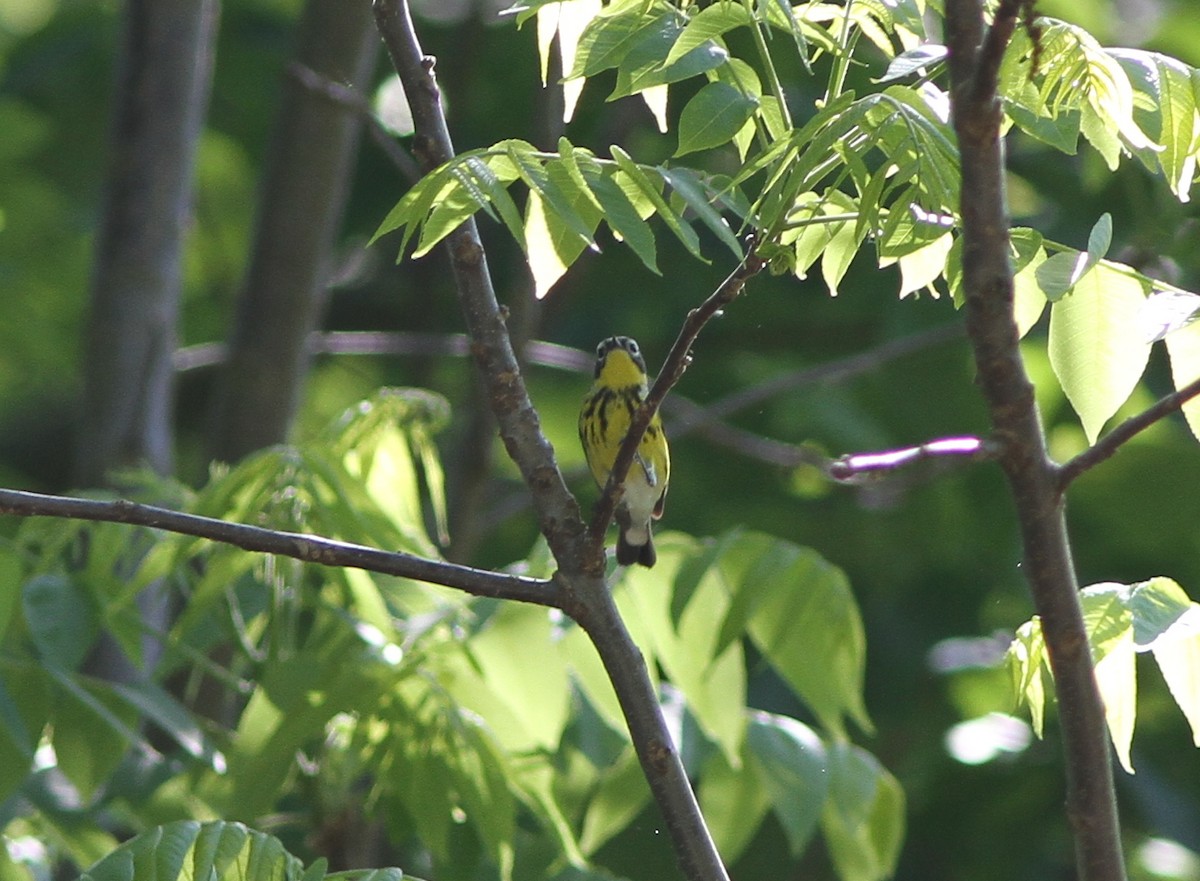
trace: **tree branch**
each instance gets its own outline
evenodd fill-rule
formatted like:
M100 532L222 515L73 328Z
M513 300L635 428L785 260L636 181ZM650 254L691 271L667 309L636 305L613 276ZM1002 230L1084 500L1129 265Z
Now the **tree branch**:
M1121 447L1139 433L1179 409L1188 401L1200 394L1200 378L1165 396L1143 412L1127 419L1090 447L1077 455L1062 466L1058 473L1060 491L1065 491L1071 482L1083 473L1114 455Z
M100 500L58 496L0 488L0 513L27 516L46 516L132 524L208 539L257 552L269 553L327 566L356 568L456 588L477 596L515 600L556 608L560 607L559 594L548 581L488 571L311 535L274 530L175 511L125 500Z
M783 392L807 385L838 382L872 371L893 360L935 345L963 338L962 324L950 323L882 343L874 348L832 361L774 375L761 382L743 387L715 401L694 408L690 414L672 426L671 438L678 438L697 430L703 431L705 427L735 413L755 406Z
M641 655L620 618L604 579L603 529L600 540L588 542L578 505L566 486L527 393L500 307L497 303L474 221L469 219L447 238L456 285L471 344L504 445L530 490L541 529L560 568L554 579L562 609L588 633L600 656L616 692L647 781L663 816L682 871L691 881L727 881L725 870L706 826L660 708ZM433 75L434 60L422 54L405 0L373 0L377 23L409 100L415 127L414 152L426 173L452 157L453 149ZM704 317L675 357L675 379L681 371L688 344L708 317ZM644 406L638 415L643 432L654 410ZM671 383L656 386L658 403ZM740 283L730 290L730 300L740 289ZM693 321L695 311L685 325L685 334ZM633 460L631 449L624 468Z
M473 218L469 218L444 240L450 256L455 283L471 343L471 352L483 378L504 445L531 492L540 528L559 562L579 557L578 541L584 529L578 504L568 489L557 466L553 449L540 430L540 419L530 400L489 274L485 253ZM413 150L425 174L452 158L455 151L441 107L440 94L434 75L435 59L422 54L405 0L373 0L376 22L409 101L415 128Z
M632 417L628 431L612 467L608 481L594 511L588 530L590 545L602 549L606 532L620 498L620 490L633 463L638 446L651 420L672 387L678 382L691 360L691 346L706 324L738 296L748 280L758 273L767 264L756 252L756 241L748 242L748 251L742 262L702 304L689 312L646 399Z
M1024 552L1023 568L1042 624L1059 702L1066 766L1068 815L1075 832L1076 859L1080 881L1122 881L1124 874L1106 723L1089 652L1066 529L1058 469L1049 457L1032 387L1019 353L1017 331L1013 317L1013 289L1000 136L1001 108L996 91L996 70L1021 11L1021 0L1002 0L985 35L981 0L947 0L946 37L951 83L951 115L959 146L962 176L961 200L962 256L966 328L975 356L979 384L988 405L1003 467L1015 502Z

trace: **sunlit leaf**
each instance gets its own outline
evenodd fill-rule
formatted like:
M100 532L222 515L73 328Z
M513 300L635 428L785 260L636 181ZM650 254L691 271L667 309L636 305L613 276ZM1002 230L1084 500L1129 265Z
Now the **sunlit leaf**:
M1049 345L1051 363L1064 391L1080 418L1089 441L1094 442L1107 421L1127 399L1141 377L1149 356L1150 346L1137 331L1139 314L1144 298L1142 285L1136 280L1101 263L1075 283L1071 293L1054 304L1051 311Z
M1038 738L1043 737L1045 704L1045 685L1042 672L1048 669L1048 657L1039 617L1035 617L1020 626L1006 654L1006 666L1009 672L1014 696L1018 702L1024 702L1030 709L1032 727Z
M1128 608L1128 590L1124 585L1105 583L1087 587L1081 591L1080 598L1092 653L1097 685L1103 702L1108 729L1119 761L1127 773L1133 773L1130 751L1136 717L1137 692L1133 620Z
M457 665L448 689L463 705L489 720L489 727L506 748L518 754L537 749L556 750L569 713L570 692L567 669L553 643L549 613L541 607L510 604L502 607L488 619L487 626L470 640L472 662L463 658Z
M1014 303L1014 318L1019 334L1022 338L1038 321L1045 310L1048 301L1037 279L1038 270L1047 258L1040 234L1033 230L1027 229L1021 230L1015 229L1010 232L1010 240L1015 252L1013 269Z
M1172 376L1175 387L1179 389L1184 387L1200 378L1200 323L1193 323L1166 336L1165 343L1170 359ZM1200 439L1200 395L1184 403L1182 410L1188 425L1195 437Z
M1137 96L1148 96L1154 100L1154 110L1141 112L1151 117L1142 124L1152 132L1157 132L1157 143L1162 149L1141 151L1139 158L1152 160L1151 170L1161 170L1171 189L1182 203L1188 201L1195 173L1200 122L1194 84L1195 71L1177 60L1157 53L1131 49L1109 49L1108 54L1118 60L1130 75Z
M942 275L949 250L953 243L953 235L947 232L918 250L899 258L901 277L900 297L903 297L932 285L934 281Z
M566 78L591 77L607 69L617 67L637 44L646 30L662 22L674 20L674 13L656 4L629 2L610 3L604 10L589 21L578 42L574 65L567 71Z

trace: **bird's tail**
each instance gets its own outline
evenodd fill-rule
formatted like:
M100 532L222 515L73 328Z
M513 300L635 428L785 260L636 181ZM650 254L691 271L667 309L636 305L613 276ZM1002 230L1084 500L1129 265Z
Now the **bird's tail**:
M627 566L637 563L648 568L655 565L657 555L648 523L644 529L619 529L616 550L617 561L620 565Z

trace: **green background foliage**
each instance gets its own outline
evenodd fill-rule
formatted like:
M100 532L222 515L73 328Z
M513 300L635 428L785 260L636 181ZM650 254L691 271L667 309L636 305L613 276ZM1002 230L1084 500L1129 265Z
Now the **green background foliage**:
M609 691L581 633L537 610L478 602L401 580L264 559L198 542L105 526L3 523L0 549L0 874L18 880L46 865L33 842L84 866L111 850L116 837L164 821L217 817L269 825L309 865L323 843L366 814L391 843L375 865L400 865L418 876L473 877L509 869L518 877L670 877L675 869ZM1016 712L1003 650L1031 612L1000 474L993 467L927 468L888 482L833 488L806 466L785 466L716 440L668 406L675 479L654 572L630 572L615 589L652 669L670 683L688 766L736 878L878 877L900 847L896 877L909 879L1051 877L1069 871L1060 766L1051 706L1044 741L1014 738L972 760L954 746L964 724ZM657 83L653 55L616 69L596 61L563 141L540 86L533 24L496 23L491 13L463 3L417 19L440 76L457 148L479 151L494 178L478 174L499 221L482 220L496 287L513 311L534 310L535 337L586 351L613 333L636 335L653 364L667 349L684 315L732 266L731 235L699 210L704 183L737 173L737 153L704 150L742 132L754 106L772 136L784 131L768 87L743 69L671 88L670 135L637 97L608 100ZM1088 31L1100 44L1138 47L1108 57L1065 25L1046 31L1039 94L1015 59L1004 71L1014 125L1007 143L1018 266L1028 287L1051 294L1075 279L1080 253L1094 274L1053 305L1025 290L1029 365L1055 456L1082 450L1112 416L1134 413L1174 385L1164 346L1112 344L1109 383L1080 361L1134 321L1145 275L1200 290L1200 238L1187 190L1185 130L1196 109L1174 65L1154 51L1200 66L1200 26L1186 1L1154 3L1133 22L1100 1L1039 4ZM737 429L835 455L987 430L965 343L952 332L899 357L825 375L808 372L956 322L953 249L937 298L912 281L933 276L915 257L940 239L922 239L883 218L798 229L783 263L809 272L758 278L697 345L678 393L701 406L795 374L724 418ZM8 317L0 323L0 484L60 492L68 489L88 268L107 151L108 106L118 23L112 3L0 0L0 261ZM152 483L147 494L198 512L392 548L434 553L440 518L435 441L449 480L467 427L471 374L463 358L415 354L323 357L315 365L291 448L212 473L200 456L212 372L180 373L178 484ZM224 338L243 267L269 127L299 2L230 0L223 7L217 68L186 252L184 346ZM1069 519L1082 584L1173 579L1192 597L1200 591L1200 456L1180 419L1156 425L1070 492ZM326 328L452 334L461 330L445 258L391 265L402 236L361 251L409 184L376 146L364 140ZM1158 673L1140 680L1131 775L1117 771L1132 875L1200 879L1200 763L1191 729ZM131 607L134 591L153 578L173 578L190 601L174 626L163 668L185 681L105 689L74 675L99 629L110 630L131 657L141 657L146 638ZM844 83L859 95L888 95L909 112L900 131L874 102L845 124L869 128L886 147L927 163L945 128L905 97L871 31ZM543 572L544 552L514 472L499 455L486 531L470 562ZM530 365L528 380L557 455L585 502L594 497L574 434L586 374ZM554 272L524 263L523 194L500 184L543 179L546 225L562 263L575 262L538 306ZM946 209L955 183L907 189L866 162L837 171L862 192ZM181 705L217 678L248 701L233 730L195 719ZM794 111L812 107L830 80L837 55L819 56L811 74L793 57L779 66ZM789 163L779 189L796 197L818 184L845 128L829 128L827 152ZM736 4L710 4L708 38L722 35L735 56L751 56ZM717 70L702 41L681 45L663 82ZM1157 89L1159 112L1127 102L1100 74L1116 64L1142 93ZM618 144L650 170L676 156L706 172L650 171L594 159ZM443 198L419 237L448 231L450 220L474 206ZM1071 90L1073 50L1096 60L1089 98ZM205 650L233 632L239 662L227 669L205 661ZM1111 639L1138 642L1138 622L1110 607ZM1171 875L1153 861L1167 840L1191 849ZM856 206L839 195L810 200L812 217ZM381 386L431 389L453 403L407 393L372 397ZM878 220L885 265L860 246ZM600 206L573 198L567 183L582 176ZM1167 340L1177 369L1193 329ZM1021 101L1042 102L1055 120L1020 115ZM1117 307L1088 308L1087 297L1123 291ZM87 546L86 564L65 574L60 562ZM243 621L232 627L221 606L235 598ZM374 406L342 422L342 413L369 398ZM152 738L135 731L139 717L156 724Z

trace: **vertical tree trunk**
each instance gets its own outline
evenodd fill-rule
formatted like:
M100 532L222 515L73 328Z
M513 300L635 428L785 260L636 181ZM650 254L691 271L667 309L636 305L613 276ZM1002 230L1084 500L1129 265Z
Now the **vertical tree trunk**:
M209 93L217 0L127 0L114 111L113 148L106 195L96 245L84 366L84 394L75 460L75 480L84 485L97 485L112 468L145 464L164 474L172 469L172 364L180 290L182 242L189 210L195 153Z
M216 0L129 0L125 7L122 44L114 103L111 165L96 244L83 372L84 392L74 466L76 482L89 486L100 485L114 468L147 465L163 475L172 471L173 356L181 282L181 253L189 209L196 151L209 94L218 5ZM125 682L139 675L113 640L101 639L87 661L90 674ZM143 616L158 627L165 625L169 611L165 592L153 585L137 599ZM146 640L143 661L152 668L159 647L155 640Z
M308 337L318 324L324 305L333 245L345 205L349 174L361 129L360 111L301 83L297 76L286 76L282 102L261 191L256 236L231 338L230 353L215 401L210 447L213 457L233 462L250 452L284 440L297 407L308 365ZM297 63L334 83L363 87L373 70L378 40L368 0L309 0L299 30Z

